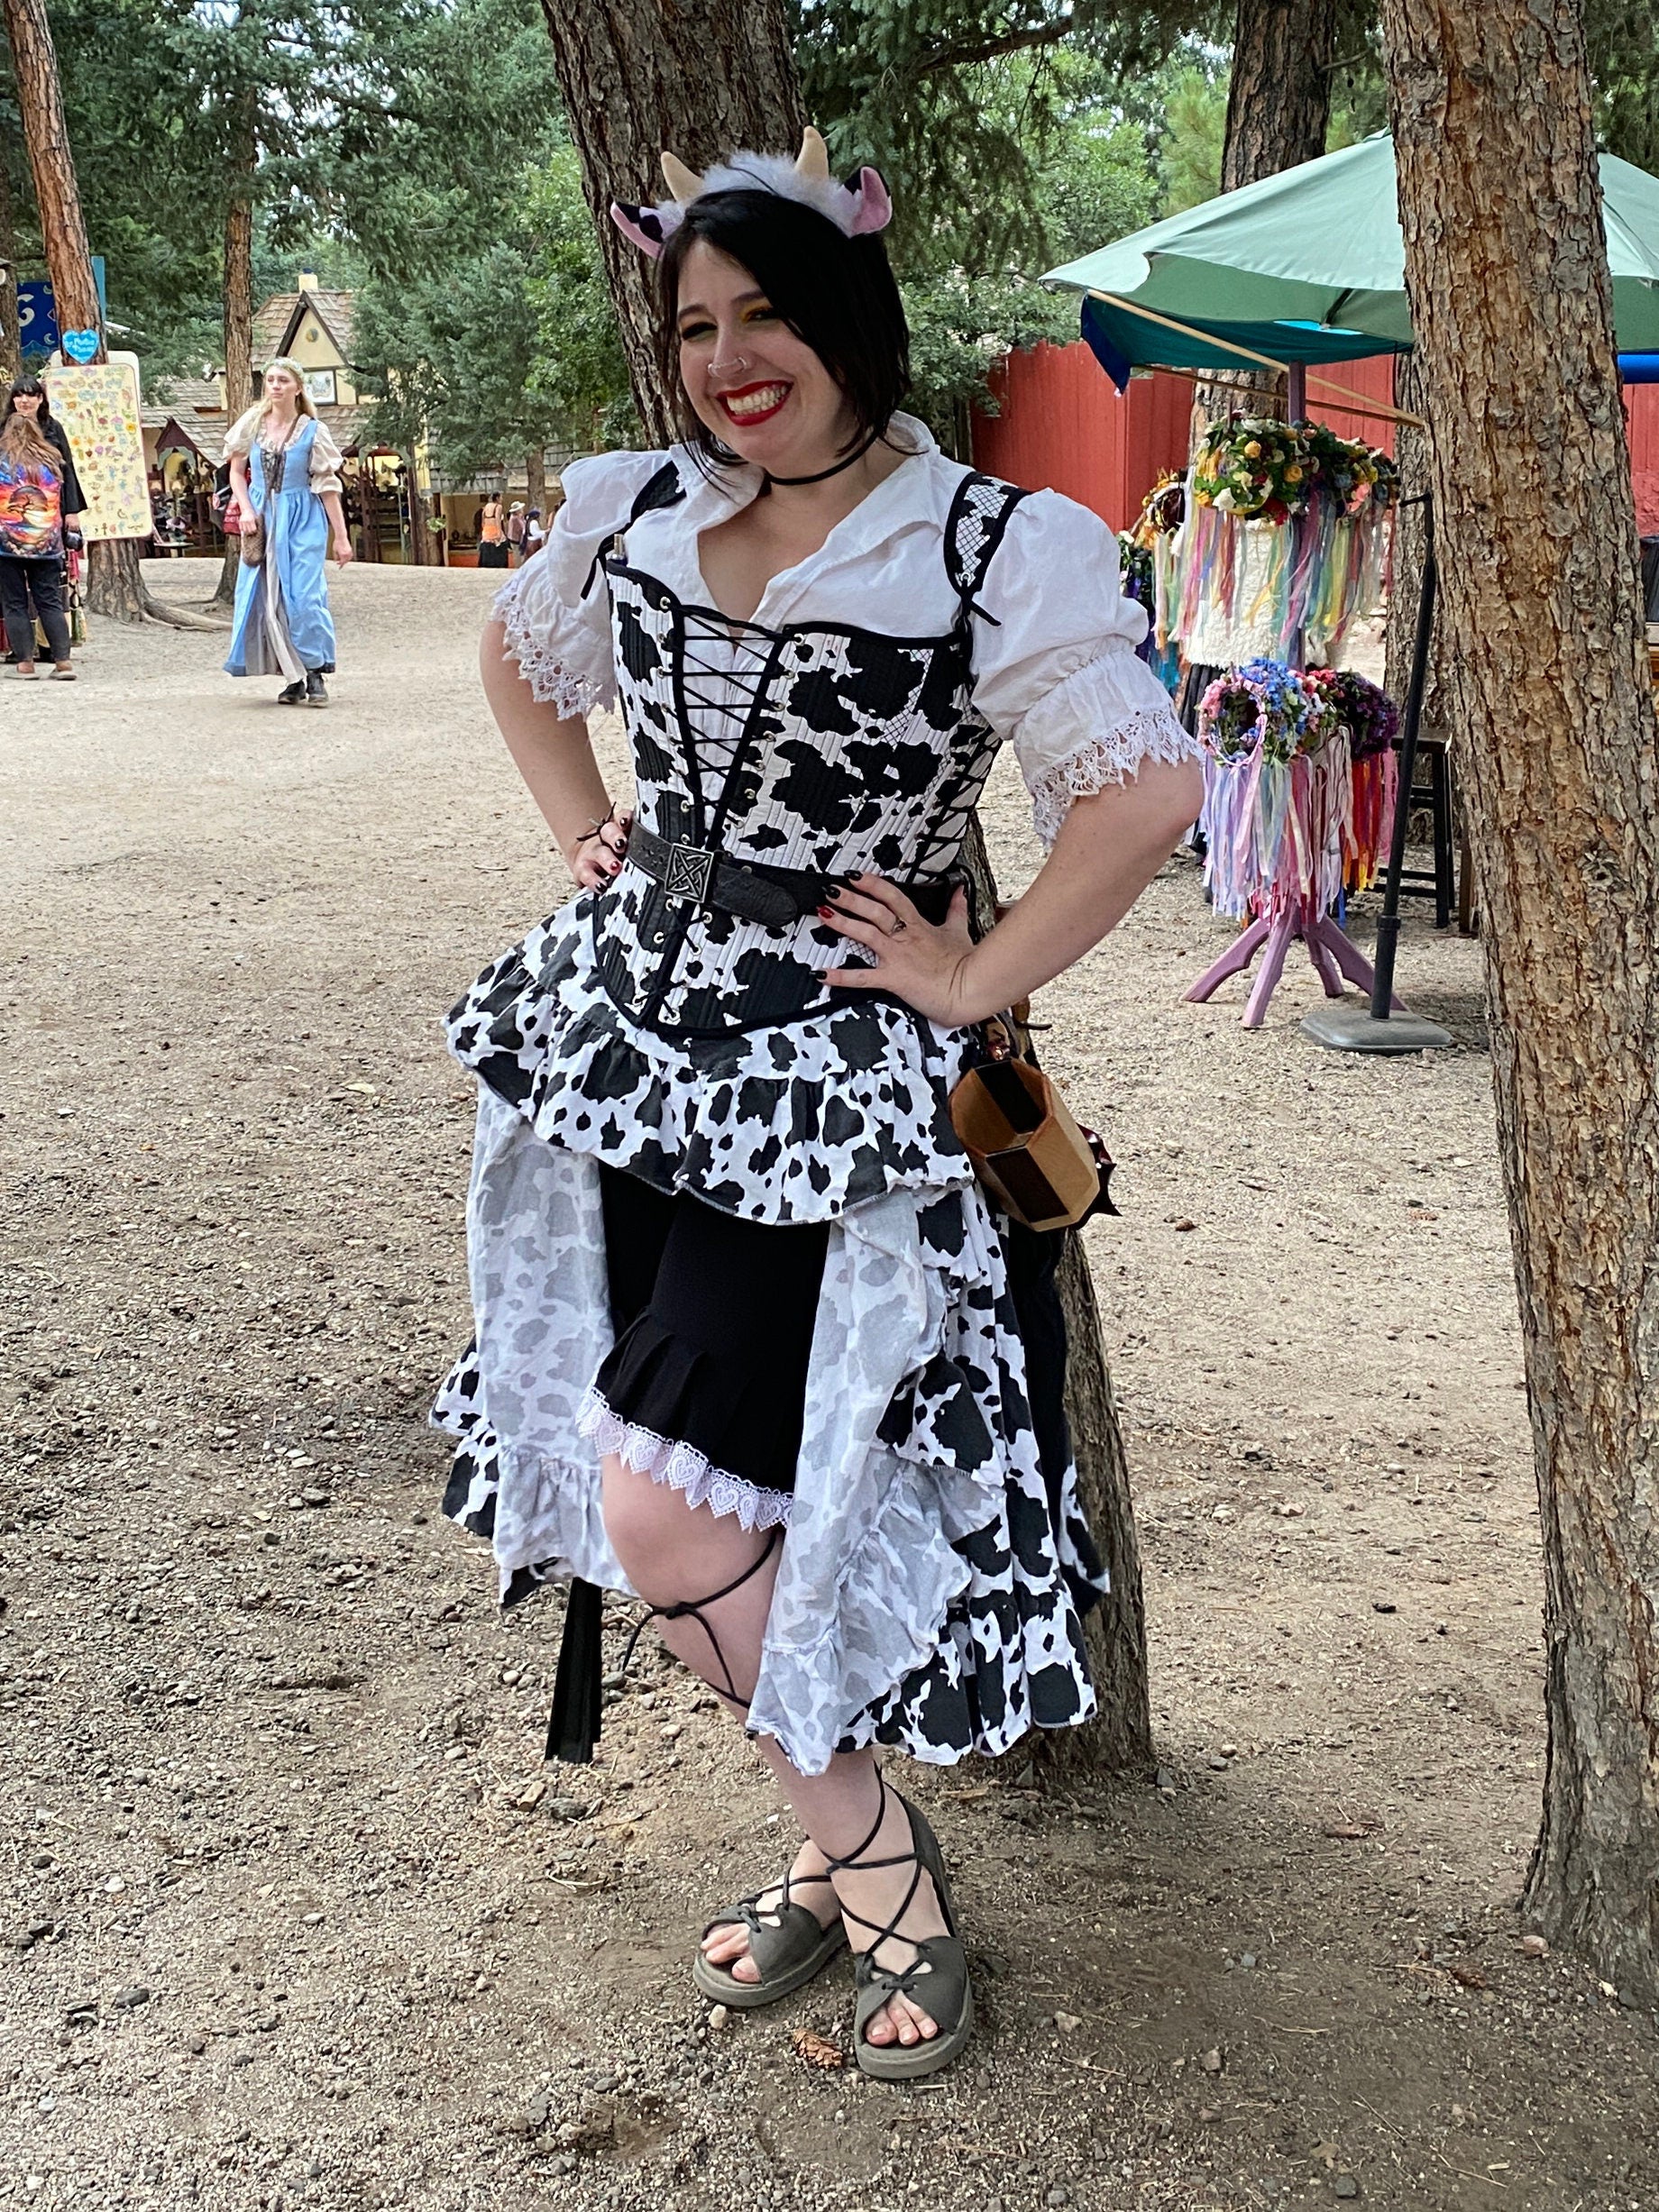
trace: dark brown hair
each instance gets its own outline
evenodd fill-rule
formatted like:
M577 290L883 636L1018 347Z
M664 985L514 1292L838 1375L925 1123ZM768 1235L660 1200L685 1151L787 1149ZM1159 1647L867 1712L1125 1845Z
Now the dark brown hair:
M786 326L817 355L847 399L856 425L846 452L883 434L910 386L909 333L884 242L875 234L850 238L817 209L768 190L730 190L706 195L692 202L658 261L656 356L665 388L673 394L684 438L711 462L729 462L738 458L697 416L681 383L677 317L682 270L692 245L704 242L748 270Z

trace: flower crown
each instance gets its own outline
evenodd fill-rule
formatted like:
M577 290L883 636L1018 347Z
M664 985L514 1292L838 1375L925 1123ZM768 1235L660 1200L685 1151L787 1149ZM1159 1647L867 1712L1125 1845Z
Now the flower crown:
M862 167L847 184L830 175L827 145L818 131L808 125L798 157L738 151L699 176L665 151L660 160L672 197L650 207L613 201L609 211L619 230L655 260L682 224L690 203L707 194L737 190L766 191L816 209L849 238L880 232L892 218L891 197L876 170Z

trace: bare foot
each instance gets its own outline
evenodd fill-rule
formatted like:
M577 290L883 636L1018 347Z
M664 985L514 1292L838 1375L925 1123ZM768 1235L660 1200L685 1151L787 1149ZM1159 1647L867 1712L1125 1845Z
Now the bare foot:
M873 1948L876 1965L901 1973L916 1960L915 1942L949 1933L931 1877L915 1863L910 1820L899 1796L887 1792L883 1823L874 1841L859 1854L859 1865L840 1867L835 1878L837 1894L848 1909L847 1924L849 1944L856 1956ZM938 2035L938 2025L914 1997L896 1994L867 2022L864 2038L874 2046L913 2046ZM900 1933L874 1943L875 1932L898 1914L914 1880L916 1892L899 1920ZM864 1861L899 1859L896 1865L869 1868ZM917 1985L925 1988L925 1969Z
M827 1860L809 1840L803 1843L790 1869L790 1900L805 1907L827 1928L833 1923L839 1910L836 1894L827 1878ZM749 1954L749 1932L741 1925L726 1924L713 1928L702 1938L701 1953L711 1964L728 1968L735 1980L751 1984L759 1979L759 1969ZM780 1882L761 1892L756 1905L764 1921L784 1902L784 1886Z

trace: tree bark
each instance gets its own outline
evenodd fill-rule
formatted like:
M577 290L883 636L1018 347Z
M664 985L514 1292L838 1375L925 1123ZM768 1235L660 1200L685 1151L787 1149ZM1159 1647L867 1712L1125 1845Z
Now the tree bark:
M1079 1501L1109 1573L1110 1590L1085 1623L1086 1647L1099 1702L1097 1718L1085 1728L1034 1733L1028 1741L1039 1770L1067 1787L1085 1786L1114 1776L1144 1775L1153 1762L1143 1589L1128 1467L1104 1353L1099 1309L1080 1235L1067 1231L1056 1277L1067 1336L1066 1414L1077 1472ZM996 887L977 816L974 817L960 863L970 882L972 911L979 919L997 912Z
M60 332L89 329L100 331L99 359L104 357L99 306L63 107L57 61L44 0L0 0L11 44L19 105ZM139 540L93 540L88 545L87 604L90 611L129 622L151 617L181 626L196 626L152 599L141 577Z
M223 246L222 306L227 430L252 403L252 359L253 305L252 250L253 224L252 188L257 161L257 142L252 102L245 95L232 192L226 206ZM222 569L212 605L233 606L240 562L240 544L234 534L226 535Z
M1659 1998L1659 1121L1654 1068L1659 1057L1659 745L1644 653L1636 543L1581 23L1574 0L1383 0L1408 294L1428 408L1436 544L1448 631L1469 643L1447 671L1481 896L1499 1138L1508 1197L1544 1548L1545 1689L1550 1739L1542 1824L1524 1898L1533 1925L1588 1953L1603 1977L1639 2001Z
M1329 123L1331 68L1334 51L1334 0L1237 0L1221 180L1224 194L1323 155ZM1234 411L1279 413L1284 379L1244 368L1195 386L1195 425L1201 425Z
M638 412L649 435L666 443L676 434L672 401L659 382L650 335L655 317L646 262L608 218L610 199L654 200L663 196L657 154L665 146L697 169L737 148L789 151L798 146L804 119L780 0L712 0L694 10L624 10L603 0L543 0L561 86L621 324ZM1091 1727L1063 1732L1042 1748L1042 1766L1068 1783L1146 1769L1150 1752L1141 1592L1125 1464L1086 1261L1075 1237L1061 1266L1070 1339L1067 1408L1077 1458L1082 1504L1114 1566L1114 1592L1090 1634L1103 1713ZM994 891L976 822L963 857L994 908ZM711 66L711 55L742 54L741 70Z
M21 331L17 295L18 253L14 206L10 171L4 142L0 140L0 373L10 382L21 370Z
M417 565L435 565L436 558L426 501L420 491L415 450L411 447L403 451L401 456L405 472L405 489L409 526L409 548L411 562Z
M1222 168L1222 191L1227 192L1323 155L1329 121L1331 66L1334 56L1334 11L1331 0L1238 0Z
M1099 1718L1086 1729L1040 1733L1035 1739L1039 1768L1068 1785L1116 1776L1145 1777L1154 1765L1142 1579L1127 1462L1104 1348L1099 1309L1081 1237L1069 1231L1057 1276L1068 1340L1067 1412L1078 1474L1080 1501L1110 1576L1110 1591L1085 1622L1090 1673L1099 1696Z
M44 0L0 0L11 45L22 123L32 171L44 252L52 285L59 331L100 328L96 291L64 114L57 61Z
M542 0L556 70L612 295L617 303L635 401L648 438L664 445L678 435L673 402L655 375L652 263L619 232L608 215L612 199L652 203L666 196L658 157L668 148L696 170L737 148L790 151L798 147L805 121L782 0L704 0L694 7L624 6L612 0Z
M545 458L545 449L538 444L531 449L526 455L527 491L527 510L539 513L545 526L546 521L546 485Z
M1425 517L1421 506L1404 506L1397 511L1392 526L1384 688L1395 700L1404 703L1408 685L1425 544ZM1449 734L1450 700L1444 659L1450 644L1445 621L1435 619L1419 734L1425 738L1445 740ZM1427 432L1402 423L1397 429L1396 452L1403 498L1414 498L1429 487L1431 463ZM1421 416L1428 405L1422 370L1415 354L1398 356L1396 367L1396 406ZM1442 596L1436 616L1444 612Z

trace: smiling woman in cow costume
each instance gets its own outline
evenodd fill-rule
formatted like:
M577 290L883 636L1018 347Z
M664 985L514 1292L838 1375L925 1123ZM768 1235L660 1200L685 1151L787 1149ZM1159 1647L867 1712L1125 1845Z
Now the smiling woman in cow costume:
M983 1051L977 1026L1062 972L1120 920L1199 807L1192 745L1136 652L1146 617L1120 596L1116 541L1096 516L1053 493L1023 494L943 457L921 423L896 411L907 384L907 330L880 233L891 208L873 169L838 184L813 132L798 159L739 154L701 178L665 156L671 201L612 215L657 262L663 366L683 392L683 444L573 464L549 544L503 591L483 643L484 687L514 759L572 868L579 895L482 974L452 1015L453 1049L481 1082L469 1225L478 1339L444 1386L435 1418L459 1440L446 1510L492 1543L509 1601L551 1577L573 1577L550 1749L583 1757L598 1722L600 1591L629 1592L748 1730L805 1833L793 1866L711 1923L692 1966L699 1988L730 2006L756 2006L797 1988L849 1942L857 1964L857 2059L867 2074L903 2079L946 2064L969 2036L973 2008L940 1852L927 1822L881 1778L878 1745L942 1763L1091 1714L1079 1618L1102 1586L1059 1412L1061 1354L1048 1239L993 1212L947 1112L952 1086ZM1023 898L976 943L955 870L972 809L1001 742L1013 745L1049 857ZM617 702L630 736L637 795L627 814L600 782L585 717Z

